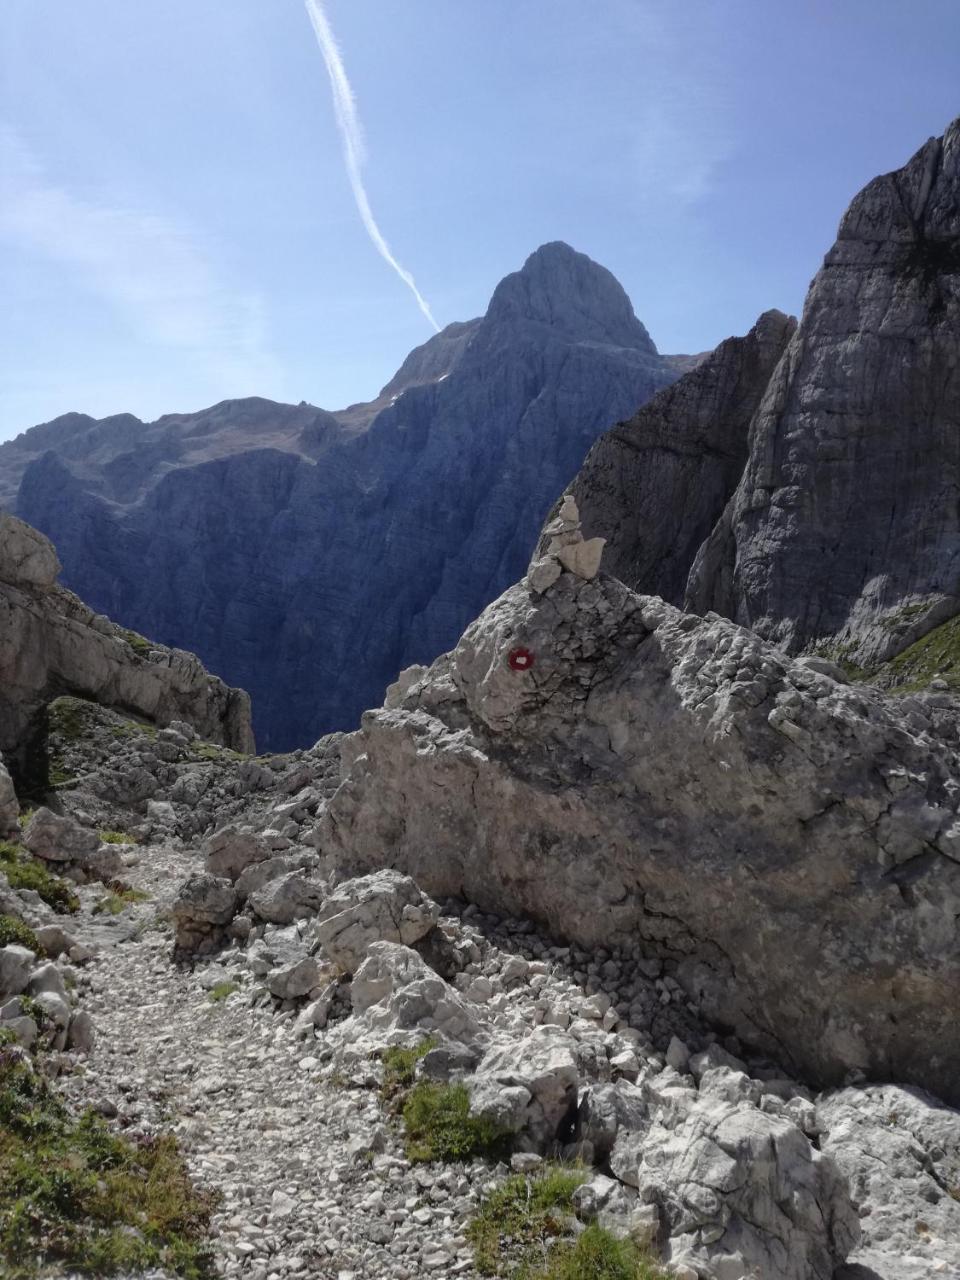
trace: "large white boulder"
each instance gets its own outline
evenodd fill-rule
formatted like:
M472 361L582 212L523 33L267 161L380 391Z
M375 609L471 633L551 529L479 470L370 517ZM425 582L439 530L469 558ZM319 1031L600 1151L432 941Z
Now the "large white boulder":
M23 832L23 844L35 856L48 861L61 862L83 862L87 856L96 853L100 845L98 833L93 829L83 826L71 817L56 814L46 807L40 807L33 815Z
M902 1280L960 1276L960 1113L921 1091L892 1084L840 1089L817 1100L817 1123L822 1129L820 1148L833 1159L849 1181L851 1193L861 1211L862 1245L850 1261L869 1269L866 1273Z
M832 1158L821 1154L790 1119L763 1111L748 1103L730 1103L700 1096L679 1120L676 1115L662 1115L648 1128L639 1147L636 1181L642 1201L658 1204L669 1233L668 1256L679 1260L693 1256L706 1257L715 1277L758 1276L779 1280L830 1280L860 1239L859 1221L845 1179Z
M410 947L434 928L439 917L439 907L420 890L411 878L391 869L384 869L374 873L344 882L325 900L318 916L318 934L325 954L347 972L355 972L375 942L388 942Z
M556 1138L563 1122L572 1118L577 1104L578 1071L575 1040L553 1027L539 1027L518 1042L512 1039L494 1044L484 1055L470 1084L475 1094L474 1108L490 1114L490 1107L481 1103L480 1099L495 1093L497 1089L525 1089L530 1097L521 1128L534 1144L546 1147Z
M360 1015L363 1027L377 1035L382 1044L386 1033L415 1033L419 1040L434 1035L446 1040L468 1044L475 1043L481 1033L481 1026L474 1009L424 962L412 948L380 940L371 944L366 958L357 969L351 985L351 999L354 1012ZM386 1038L404 1038L393 1035Z
M26 586L36 588L48 588L55 583L62 567L52 544L45 536L9 513L0 513L0 580L16 586Z
M226 877L235 881L245 869L271 857L273 849L268 841L261 835L240 830L236 825L227 825L209 837L205 843L205 868L211 875Z

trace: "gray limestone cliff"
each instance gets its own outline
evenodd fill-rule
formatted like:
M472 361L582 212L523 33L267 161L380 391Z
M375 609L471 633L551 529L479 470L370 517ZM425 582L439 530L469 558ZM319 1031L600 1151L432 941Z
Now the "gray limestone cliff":
M634 946L662 959L695 1013L813 1080L830 1085L861 1076L915 1083L957 1101L960 1070L957 993L960 989L960 712L948 695L896 698L848 687L723 618L688 615L603 575L591 582L565 571L543 593L522 582L488 608L451 653L406 680L343 741L343 781L321 819L315 843L333 863L351 872L390 865L413 876L430 894L462 897L489 910L532 916L565 938L589 946Z
M653 592L701 613L713 609L794 652L815 648L871 671L960 611L960 119L930 141L900 170L874 180L855 198L813 283L796 331L779 313L767 313L748 337L725 342L698 368L600 439L572 487L589 528L608 539L602 566L638 590Z
M243 752L253 750L249 697L208 673L193 654L157 645L97 614L56 582L61 566L50 541L15 517L0 513L0 749L14 766L22 762L45 706L59 695L72 694L121 710L161 726L175 719L190 725L208 739Z
M854 199L808 295L800 325L762 400L751 428L749 459L735 496L692 570L687 600L695 609L714 608L794 649L828 639L861 665L884 660L960 608L960 203L960 119L938 139L930 139L903 169L874 180Z
M330 728L351 727L405 664L431 660L454 642L471 619L523 571L544 515L601 432L679 376L677 362L661 356L611 273L562 244L550 244L498 285L484 319L449 327L414 352L375 402L338 413L255 400L228 403L195 415L171 415L147 426L126 415L97 422L74 415L32 430L0 449L0 499L55 540L65 564L65 581L95 607L169 644L195 650L213 671L251 692L261 746L279 748L311 741Z
M715 526L740 479L747 460L750 423L775 368L796 328L796 322L776 311L766 312L747 336L725 340L693 370L640 409L635 416L606 432L591 450L570 489L592 534L606 538L603 567L628 585L677 603L682 601L690 566L699 548Z

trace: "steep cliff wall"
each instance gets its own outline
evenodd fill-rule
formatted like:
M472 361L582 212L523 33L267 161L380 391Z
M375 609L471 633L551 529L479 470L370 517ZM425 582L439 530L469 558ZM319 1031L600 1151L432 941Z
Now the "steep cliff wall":
M902 169L874 180L855 198L813 283L796 331L777 313L768 313L746 338L727 341L696 370L597 441L572 488L591 530L608 538L602 565L637 590L657 593L701 613L714 609L793 651L817 647L871 672L960 609L960 119L939 139L931 139Z
M205 738L241 751L253 751L249 696L208 674L192 654L159 646L97 614L55 582L61 568L53 547L47 539L15 517L0 513L0 750L15 763L27 744L32 720L50 700L62 694L75 694L162 725L176 719L191 725Z

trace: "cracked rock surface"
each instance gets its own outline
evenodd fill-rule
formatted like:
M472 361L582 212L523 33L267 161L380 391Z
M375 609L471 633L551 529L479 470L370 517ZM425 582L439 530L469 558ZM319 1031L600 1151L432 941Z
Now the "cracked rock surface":
M956 922L960 912L958 718L954 699L937 694L898 699L841 684L723 618L685 614L604 576L591 583L566 572L541 595L521 583L502 596L467 631L458 646L417 679L393 708L366 713L360 731L343 739L344 782L320 812L315 842L330 860L352 871L375 869L387 858L433 895L463 894L483 907L548 921L573 940L592 946L637 941L664 960L699 1014L728 1026L810 1079L839 1085L851 1072L894 1079L958 1098L960 1043L955 1019L960 963ZM529 670L516 671L509 658L520 647L532 657Z
M51 689L95 700L163 725L173 720L186 720L204 737L241 750L253 750L249 696L208 673L193 654L148 642L96 613L55 581L61 568L51 542L14 516L0 512L0 749L11 757L27 748L33 719L51 698Z

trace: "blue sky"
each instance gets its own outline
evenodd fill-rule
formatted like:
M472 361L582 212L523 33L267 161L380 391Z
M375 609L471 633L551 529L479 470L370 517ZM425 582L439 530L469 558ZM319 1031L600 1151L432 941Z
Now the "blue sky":
M326 0L366 136L365 189L382 231L442 324L482 313L497 281L544 241L563 238L615 272L662 352L698 351L747 328L767 306L796 311L851 195L873 175L896 167L960 112L960 4L952 0L526 0ZM372 396L431 329L413 298L368 240L350 193L326 71L302 0L81 0L4 0L0 14L0 336L0 439L69 410L153 417L251 393L336 408Z

